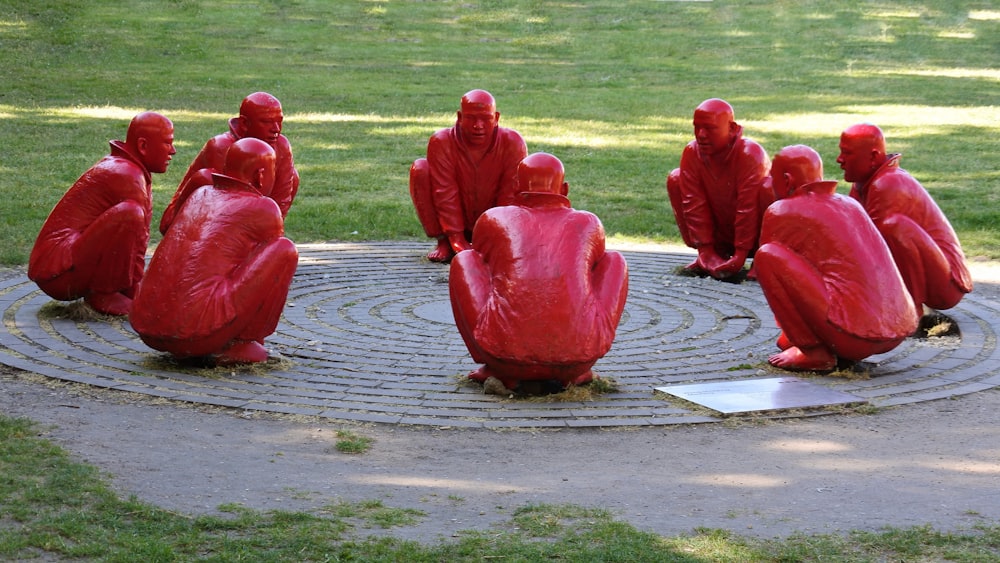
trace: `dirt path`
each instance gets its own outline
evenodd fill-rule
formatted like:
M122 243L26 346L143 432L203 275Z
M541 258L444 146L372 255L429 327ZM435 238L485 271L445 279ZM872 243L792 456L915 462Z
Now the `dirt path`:
M606 508L640 528L671 536L703 526L768 537L783 536L795 531L818 532L927 524L950 530L1000 518L1000 392L990 391L959 398L889 409L873 415L833 416L734 426L718 424L638 430L522 432L463 431L349 426L330 422L245 418L233 413L149 402L147 397L57 385L8 372L0 376L0 412L41 421L48 437L81 459L108 472L116 489L169 509L187 513L211 512L222 503L239 503L257 509L311 510L333 502L381 499L387 506L416 508L428 513L420 525L392 530L395 536L428 541L466 529L485 529L507 520L513 509L530 503L569 503ZM375 440L372 450L362 455L341 454L334 447L337 429L347 429Z
M505 523L515 508L534 503L569 503L606 508L639 528L666 535L682 534L703 526L765 537L927 524L947 530L1000 520L1000 391L986 391L958 398L887 409L871 415L841 415L761 423L717 424L625 430L542 431L433 430L388 426L353 426L326 420L296 420L154 401L149 397L58 383L0 366L0 412L40 421L47 436L81 460L103 469L117 489L165 508L186 513L212 512L222 503L239 503L255 509L311 510L337 501L382 500L386 506L416 508L427 513L421 524L389 531L399 537L431 542L466 529L485 529ZM334 447L337 430L346 429L374 439L373 449L362 455L341 454ZM1000 267L981 263L975 270L977 290L997 298Z

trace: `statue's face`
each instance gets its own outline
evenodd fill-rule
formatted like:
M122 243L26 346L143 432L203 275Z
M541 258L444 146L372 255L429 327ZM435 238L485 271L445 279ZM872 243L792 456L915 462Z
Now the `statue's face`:
M255 112L249 115L241 116L245 130L244 135L262 140L272 145L277 141L282 129L283 119L283 115L281 111L262 111L260 112Z
M869 143L858 137L843 134L839 143L840 153L836 160L844 172L844 179L848 182L865 182L872 175L874 160L873 152Z
M458 122L462 137L471 147L481 148L488 146L498 125L499 115L493 107L479 105L468 107L463 104L462 110L458 112Z
M152 173L164 173L176 151L174 147L174 135L172 125L165 123L155 132L144 138L141 148L141 158L144 166Z
M701 151L706 154L715 155L727 150L732 140L732 122L726 114L700 110L696 110L693 121L695 138Z

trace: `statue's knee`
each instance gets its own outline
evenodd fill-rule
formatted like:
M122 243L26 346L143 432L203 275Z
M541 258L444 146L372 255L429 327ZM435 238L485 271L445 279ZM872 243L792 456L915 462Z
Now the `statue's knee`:
M288 262L297 263L298 259L298 254L297 247L289 238L281 237L273 242L273 250L279 259L283 259Z
M129 200L121 202L111 207L100 216L96 222L103 222L112 224L136 222L137 221L144 224L145 218L145 209L137 202Z
M146 228L146 211L139 203L132 201L124 201L110 208L96 220L87 234L95 234L99 236L126 237L133 233L145 236Z
M429 204L431 200L430 172L428 163L425 158L419 158L415 160L410 169L409 180L409 189L412 201L417 208L421 209Z
M754 254L754 263L759 268L767 267L772 268L779 266L784 260L788 258L788 251L782 246L772 243L766 243L758 248Z
M627 275L627 263L623 254L616 251L607 251L604 259L608 261L608 270L622 276Z
M754 255L754 265L758 276L766 277L775 283L799 285L815 277L815 268L799 254L781 244L767 243L757 249Z
M490 272L481 256L475 251L457 253L452 260L449 276L449 282L453 287L460 288L461 293L471 293L479 291L486 281L491 278Z
M676 193L679 189L680 183L680 168L675 168L668 174L666 182L666 187L668 194L672 194Z
M905 215L895 214L887 217L879 222L878 227L884 238L902 241L921 239L927 236L926 232L921 226Z
M148 238L148 233L146 223L146 211L141 205L133 201L124 201L108 209L102 214L81 233L74 246L74 253L80 255L87 255L93 253L100 253L111 247L120 248L135 244L145 244Z
M409 172L411 190L416 185L420 185L428 183L429 173L429 166L426 158L417 158L410 167L410 174Z

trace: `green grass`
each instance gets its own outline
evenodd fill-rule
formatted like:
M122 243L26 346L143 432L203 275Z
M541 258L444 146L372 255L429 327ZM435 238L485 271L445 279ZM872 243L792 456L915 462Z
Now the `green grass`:
M871 561L996 561L1000 554L1000 525L981 525L963 532L945 533L926 527L855 532L845 535L796 535L783 540L759 540L712 529L698 529L687 535L669 538L643 531L615 519L609 510L570 505L529 505L515 509L506 525L495 529L463 531L454 541L422 544L384 535L389 531L421 523L427 514L417 509L388 507L380 500L334 503L310 512L256 511L237 504L220 505L221 515L182 515L135 500L118 498L95 468L71 460L64 450L41 438L38 424L0 415L0 560L17 559L111 561L342 561L473 562L490 561L767 562L792 561L854 562Z
M690 136L692 109L705 98L719 96L732 102L747 133L773 153L792 142L813 145L826 160L828 179L841 177L835 162L839 132L856 121L873 121L885 129L891 150L904 153L903 163L934 195L957 230L969 255L1000 259L1000 68L997 64L1000 12L992 1L725 0L702 2L631 0L536 1L532 0L349 1L301 0L124 0L120 1L8 0L0 3L0 139L5 140L0 175L0 264L23 264L45 215L78 175L107 152L106 140L122 137L129 118L140 110L159 110L175 121L178 153L169 171L153 180L157 219L190 161L207 138L221 131L245 94L264 89L281 98L303 185L287 221L287 234L296 241L423 239L407 193L407 168L436 128L452 125L460 94L479 86L496 94L503 124L519 129L532 151L548 150L565 161L574 206L598 213L612 237L640 241L680 242L662 183Z
M350 431L341 430L336 433L337 441L334 446L336 450L342 453L357 454L364 453L370 449L374 440L369 437L362 436Z

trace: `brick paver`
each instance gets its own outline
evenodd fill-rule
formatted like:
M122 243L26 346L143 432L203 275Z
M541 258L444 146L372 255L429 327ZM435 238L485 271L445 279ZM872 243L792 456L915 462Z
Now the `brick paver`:
M260 411L324 417L351 421L463 428L578 428L608 426L652 426L722 421L711 412L653 391L656 386L790 375L767 365L778 331L757 283L734 284L675 275L676 268L690 261L691 255L643 250L624 250L631 276L628 302L612 351L595 365L595 372L618 383L619 390L592 401L571 403L514 400L485 394L463 376L475 367L452 321L447 288L447 267L424 260L425 244L405 242L300 245L301 258L281 324L265 344L281 358L253 368L203 369L181 365L144 346L124 320L73 321L59 316L67 306L50 300L20 273L0 281L0 307L5 325L0 332L0 363L59 379L176 400ZM972 294L948 313L960 326L962 337L909 339L896 349L859 364L853 378L806 375L811 381L863 397L876 406L900 405L975 392L1000 385L995 327L1000 325L1000 305Z

